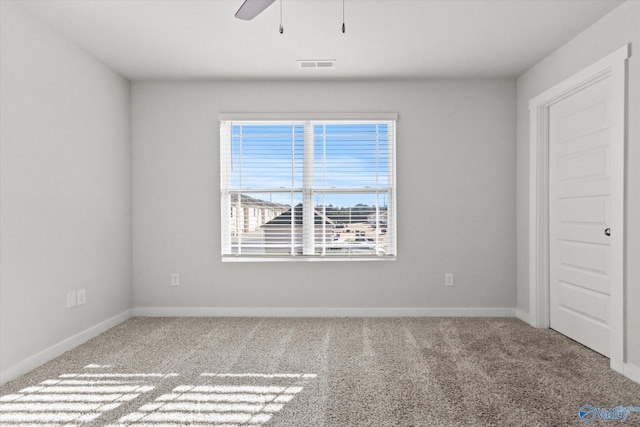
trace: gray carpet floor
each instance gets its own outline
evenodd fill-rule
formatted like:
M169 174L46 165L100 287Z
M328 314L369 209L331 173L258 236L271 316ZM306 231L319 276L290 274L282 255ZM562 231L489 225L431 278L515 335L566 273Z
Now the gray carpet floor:
M476 318L133 318L0 388L0 424L41 427L58 425L125 426L336 426L585 426L578 413L583 404L595 407L640 406L640 385L608 369L608 359L551 330L537 330L516 319ZM630 413L623 426L640 426L640 413ZM622 421L594 419L589 425L618 425Z

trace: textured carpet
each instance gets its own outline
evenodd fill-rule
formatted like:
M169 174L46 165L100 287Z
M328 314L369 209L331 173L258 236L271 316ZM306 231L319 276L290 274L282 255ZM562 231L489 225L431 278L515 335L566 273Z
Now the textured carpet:
M37 427L58 425L173 426L359 426L577 426L586 424L577 413L584 404L599 408L640 405L640 385L608 369L609 360L551 330L537 330L516 319L475 318L314 319L268 318L133 318L81 346L0 388L0 425L30 425ZM640 413L630 413L623 425L640 425ZM588 425L617 425L621 421L596 419Z

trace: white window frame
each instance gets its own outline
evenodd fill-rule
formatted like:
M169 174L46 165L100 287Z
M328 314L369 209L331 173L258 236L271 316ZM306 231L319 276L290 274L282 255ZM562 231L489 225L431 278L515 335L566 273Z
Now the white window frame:
M349 261L384 261L395 260L397 255L396 176L395 158L396 136L395 126L398 119L398 113L242 113L220 113L218 118L221 123L220 130L220 162L221 172L220 176L221 204L221 253L223 262L268 262ZM389 181L387 195L387 208L388 222L392 228L389 237L388 245L390 254L382 256L370 255L340 255L324 256L315 254L312 239L314 231L314 226L304 226L303 231L307 236L304 241L303 255L231 255L229 249L231 245L230 234L225 232L225 221L231 221L230 213L231 205L229 196L230 178L225 167L230 161L230 151L224 147L225 137L230 132L230 128L223 127L233 122L268 122L272 121L305 122L305 145L313 144L312 135L306 135L316 122L393 122L392 149L389 153ZM303 186L303 224L313 224L313 175L305 172L313 171L313 150L305 148ZM350 192L365 193L370 190L356 189L341 189L336 192Z

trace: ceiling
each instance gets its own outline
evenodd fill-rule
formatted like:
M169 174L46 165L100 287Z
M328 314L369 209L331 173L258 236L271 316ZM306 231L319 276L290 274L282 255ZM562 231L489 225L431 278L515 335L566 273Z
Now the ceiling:
M620 4L623 0L467 0L345 0L346 34L341 32L342 0L282 0L284 34L279 34L280 5L278 1L252 21L241 21L233 16L243 0L14 0L22 7L130 80L167 79L373 79L516 77ZM336 59L336 69L299 69L296 62L300 59Z

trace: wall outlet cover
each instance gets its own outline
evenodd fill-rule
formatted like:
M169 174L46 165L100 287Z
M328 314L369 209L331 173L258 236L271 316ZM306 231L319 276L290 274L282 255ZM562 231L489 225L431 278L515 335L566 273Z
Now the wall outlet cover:
M445 286L449 287L453 287L454 285L454 274L452 273L449 273L445 274Z
M74 291L72 291L67 293L67 308L71 308L76 306L76 292Z
M77 306L82 305L86 303L86 289L81 289L77 291Z

